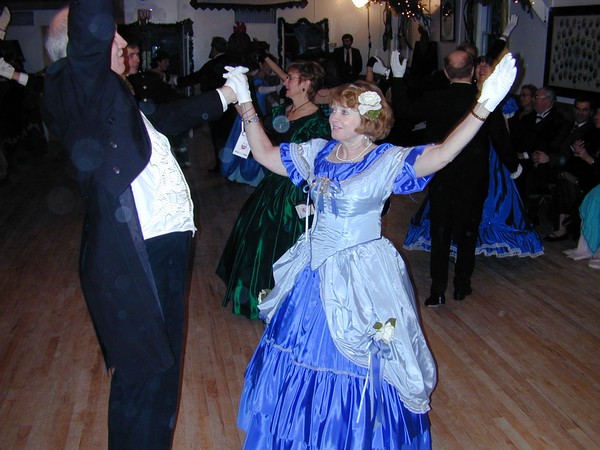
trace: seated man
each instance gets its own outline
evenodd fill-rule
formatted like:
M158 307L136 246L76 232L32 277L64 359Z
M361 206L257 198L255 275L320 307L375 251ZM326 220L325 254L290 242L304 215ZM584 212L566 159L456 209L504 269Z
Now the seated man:
M557 169L560 165L560 148L570 132L570 124L556 107L556 95L553 89L545 86L537 90L534 99L534 109L536 113L536 119L529 148L526 151L530 169L526 176L526 206L529 217L534 223L538 221L539 195L550 195L550 189L556 182Z

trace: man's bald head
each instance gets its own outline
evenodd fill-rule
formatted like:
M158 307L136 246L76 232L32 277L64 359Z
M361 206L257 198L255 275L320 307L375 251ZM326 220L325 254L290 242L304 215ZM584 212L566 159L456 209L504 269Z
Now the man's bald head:
M473 77L474 65L474 57L469 53L462 50L456 50L448 54L444 59L445 66L444 70L448 79L452 82L471 82Z

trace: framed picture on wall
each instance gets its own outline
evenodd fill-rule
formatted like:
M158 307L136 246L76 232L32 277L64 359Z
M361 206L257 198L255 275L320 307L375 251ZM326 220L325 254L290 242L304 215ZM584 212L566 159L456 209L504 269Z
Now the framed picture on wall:
M440 41L455 41L456 15L456 0L441 0L440 17Z
M576 7L551 8L549 18L544 76L544 84L553 88L558 95L574 97L583 92L600 93L600 6L580 6Z

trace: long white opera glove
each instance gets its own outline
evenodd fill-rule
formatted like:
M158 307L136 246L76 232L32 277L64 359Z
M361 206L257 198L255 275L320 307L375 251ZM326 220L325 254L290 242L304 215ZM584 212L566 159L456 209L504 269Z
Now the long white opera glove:
M248 70L248 68L240 66L233 67L231 66L225 66L227 73L223 74L223 76L226 80L225 85L230 87L234 92L236 94L237 100L240 104L250 102L252 101L247 78L245 74Z
M517 72L515 65L515 60L509 52L503 57L487 80L484 82L481 93L477 102L479 103L489 111L493 111L509 92L515 80Z
M406 71L407 65L407 59L401 60L400 52L396 50L392 52L390 64L392 70L392 74L394 78L400 78L404 77Z
M5 61L4 58L0 58L0 76L4 77L10 80L11 80L15 70L13 66Z
M2 13L1 15L0 13L0 40L4 40L4 39L9 22L10 22L11 16L10 10L6 7L4 7Z

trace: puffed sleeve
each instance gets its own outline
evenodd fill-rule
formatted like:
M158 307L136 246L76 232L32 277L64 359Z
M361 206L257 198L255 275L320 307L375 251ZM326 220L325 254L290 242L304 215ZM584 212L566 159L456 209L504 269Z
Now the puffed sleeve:
M411 148L402 148L399 154L402 161L400 172L394 180L393 191L396 194L408 194L422 191L433 177L433 174L422 177L416 177L414 168L414 164L418 156L422 154L425 147L424 145Z
M314 164L316 156L321 149L327 144L327 140L321 139L313 139L307 142L298 144L288 143L284 143L280 145L280 149L281 159L291 181L296 185L301 185L303 182L312 178L314 171Z

